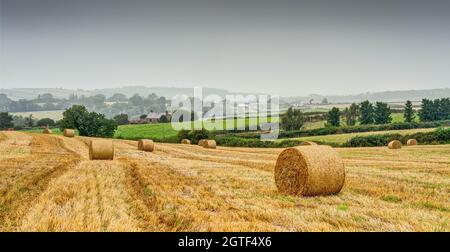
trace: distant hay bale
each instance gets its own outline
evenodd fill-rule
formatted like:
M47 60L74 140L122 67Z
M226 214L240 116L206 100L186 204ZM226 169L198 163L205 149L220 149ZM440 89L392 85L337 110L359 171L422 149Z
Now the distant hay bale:
M71 129L64 129L63 134L65 137L74 137L75 135L75 130Z
M44 128L43 132L41 133L46 134L52 134L52 130L48 128Z
M205 148L216 149L216 147L217 145L215 140L204 140L203 147Z
M141 139L143 140L139 140L138 145L138 150L143 151L149 152L153 152L154 150L154 142L152 140L146 139Z
M304 141L306 142L303 142L299 145L302 146L314 146L319 145L317 143L308 141Z
M389 141L388 148L391 149L400 149L402 146L401 142L398 140L394 140L390 142Z
M206 140L205 139L201 139L198 141L198 145L203 147L205 143Z
M7 131L14 131L14 128L8 128Z
M407 140L407 145L409 146L413 146L418 144L418 143L416 139L411 139Z
M108 140L104 139L106 140L93 140L90 142L89 149L89 156L90 160L113 160L114 156L114 147L113 142L112 140Z
M305 196L328 195L340 193L345 181L345 169L343 161L337 152L329 146L318 146L299 146L286 149L279 154L275 168L275 181L279 192L290 195L299 196Z
M191 144L190 140L188 139L182 139L181 144Z

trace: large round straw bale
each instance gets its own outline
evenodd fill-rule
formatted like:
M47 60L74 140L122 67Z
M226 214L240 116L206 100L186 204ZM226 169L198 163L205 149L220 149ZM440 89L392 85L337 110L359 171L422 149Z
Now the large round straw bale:
M104 139L106 140L93 140L90 142L89 151L89 156L90 160L113 160L114 156L114 147L113 142L112 140L108 140Z
M206 140L205 139L201 139L198 141L198 145L203 147L205 143Z
M417 145L418 143L416 139L410 139L408 140L407 141L407 145L410 146Z
M190 140L188 139L182 139L181 144L191 144Z
M64 129L63 134L65 137L74 137L75 135L75 130L71 129Z
M52 134L52 130L48 128L44 128L43 133L44 134Z
M307 141L303 142L299 145L302 146L316 146L317 144L318 143Z
M203 144L204 149L205 148L216 149L216 147L217 145L215 140L205 140Z
M390 142L389 141L388 148L391 149L400 149L402 146L401 142L398 140L394 140Z
M279 192L286 194L298 196L304 196L327 195L339 193L344 184L345 178L345 169L344 164L338 153L334 149L329 146L299 146L286 149L279 154L275 168L275 181Z
M143 151L149 152L153 152L154 150L154 142L151 140L145 139L141 139L143 140L139 140L138 145L138 150Z

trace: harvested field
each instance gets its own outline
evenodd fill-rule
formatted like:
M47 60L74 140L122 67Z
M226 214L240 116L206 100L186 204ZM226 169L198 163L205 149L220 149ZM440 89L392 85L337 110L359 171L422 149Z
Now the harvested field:
M88 147L89 139L84 137L68 138L60 136L15 132L0 132L0 231L450 231L450 145L418 146L409 146L393 151L386 147L337 149L346 166L346 180L342 191L338 195L313 197L294 197L278 193L274 179L274 169L277 158L282 149L234 148L219 146L215 149L207 149L197 145L171 144L156 143L154 152L137 151L137 142L114 140L115 159L90 161Z

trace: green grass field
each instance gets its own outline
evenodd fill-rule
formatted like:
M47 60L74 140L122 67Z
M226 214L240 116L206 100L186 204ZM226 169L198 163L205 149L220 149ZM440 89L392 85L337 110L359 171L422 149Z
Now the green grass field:
M421 132L430 132L435 130L435 128L428 128L424 129L418 129L396 130L384 131L368 132L354 133L340 134L330 135L318 136L314 136L295 138L288 138L291 140L309 141L316 142L322 142L329 143L342 144L346 142L353 137L358 136L372 135L379 134L399 134L404 135L416 133ZM285 140L287 139L280 139L276 141L280 141Z
M63 117L62 113L65 111L61 110L58 110L56 111L42 111L24 112L14 112L9 114L13 115L27 117L30 115L32 115L34 119L38 119L49 118L55 120L59 120L63 118Z
M115 134L114 138L133 139L139 139L144 138L155 139L159 139L175 137L178 131L173 128L171 123L157 123L155 124L127 125L123 125L119 127ZM206 121L203 122L203 126L208 129L209 128L213 128L214 125L222 125L223 129L230 125L234 125L233 129L234 128L242 127L247 126L255 126L260 122L255 118L247 118L243 119L235 119L217 120L216 122ZM183 125L187 128L190 128L190 124L201 123L200 120L196 122L188 122L178 123L179 126ZM270 121L276 122L280 119L277 117L267 119Z

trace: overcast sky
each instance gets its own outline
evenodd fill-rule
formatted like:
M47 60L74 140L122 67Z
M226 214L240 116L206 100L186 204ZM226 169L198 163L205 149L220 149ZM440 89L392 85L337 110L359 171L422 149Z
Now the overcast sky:
M0 88L27 87L57 87L90 89L133 85L190 87L197 86L223 88L234 91L257 92L268 92L281 95L298 96L314 93L325 94L349 94L372 91L418 89L450 87L450 1L423 1L419 2L395 0L383 1L287 1L211 0L207 1L79 0L0 0Z

